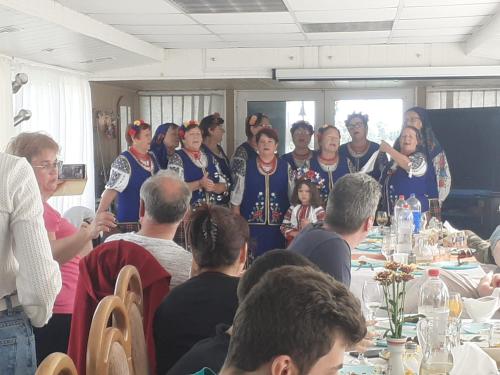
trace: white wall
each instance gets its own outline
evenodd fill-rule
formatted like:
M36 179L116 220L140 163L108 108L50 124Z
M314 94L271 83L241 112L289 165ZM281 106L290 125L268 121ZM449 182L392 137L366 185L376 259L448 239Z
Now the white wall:
M271 48L186 49L182 50L177 49L165 50L165 61L137 67L103 71L92 75L92 80L165 79L203 79L226 78L272 78L272 68L345 68L368 67L407 67L486 66L499 66L499 61L465 55L460 45L452 43L433 44L365 45L306 47Z

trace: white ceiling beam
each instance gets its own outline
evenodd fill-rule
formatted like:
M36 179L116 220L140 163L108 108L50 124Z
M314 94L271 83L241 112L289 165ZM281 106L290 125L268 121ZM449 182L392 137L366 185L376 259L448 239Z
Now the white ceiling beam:
M95 20L85 15L63 6L54 0L0 0L0 5L11 9L18 12L38 18L65 28L69 30L101 41L156 61L163 61L164 57L164 50L158 47L137 38L108 25Z
M471 54L485 43L491 40L500 35L500 10L494 15L493 15L489 21L482 27L471 35L466 41L464 45L464 50L467 55Z

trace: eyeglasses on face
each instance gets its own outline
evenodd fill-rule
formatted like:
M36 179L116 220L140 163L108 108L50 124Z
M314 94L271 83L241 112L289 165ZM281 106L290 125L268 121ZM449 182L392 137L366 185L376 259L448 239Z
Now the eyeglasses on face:
M39 165L32 165L33 168L38 168L43 170L46 171L54 170L61 171L63 163L63 161L61 160L56 160L54 163L44 162Z
M347 129L351 129L364 127L364 123L360 122L355 122L357 123L351 123L347 125Z

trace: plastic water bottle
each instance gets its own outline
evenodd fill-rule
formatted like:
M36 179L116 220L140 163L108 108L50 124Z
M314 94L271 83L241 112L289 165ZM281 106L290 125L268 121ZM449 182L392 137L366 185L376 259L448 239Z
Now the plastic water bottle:
M406 202L398 212L397 231L397 239L396 252L401 253L410 254L412 251L412 242L413 220L413 215L409 206Z
M449 312L449 292L447 286L440 278L440 270L432 268L427 271L427 280L422 285L419 292L418 313L424 315L428 318L432 318L439 317L447 323Z
M415 194L411 194L409 199L406 201L410 207L411 210L413 215L413 233L417 234L420 232L421 222L421 204L419 200L415 197Z
M406 203L404 197L404 195L399 195L399 197L397 201L395 202L394 207L394 215L393 217L396 228L397 228L398 218L400 210L404 205Z
M448 344L447 332L447 328L449 313L449 294L447 286L439 277L440 269L429 269L427 279L422 285L419 294L418 314L424 314L430 325L426 332L424 355L420 369L420 375L439 374L448 374L453 366L453 358Z

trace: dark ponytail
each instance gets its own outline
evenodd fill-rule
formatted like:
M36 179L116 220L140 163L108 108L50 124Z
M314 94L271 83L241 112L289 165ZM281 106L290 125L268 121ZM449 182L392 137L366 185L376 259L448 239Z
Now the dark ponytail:
M248 242L249 236L249 227L245 220L240 216L233 213L228 209L223 206L203 206L197 209L192 215L189 230L190 241L194 260L200 268L216 268L233 265L239 257L240 249Z

